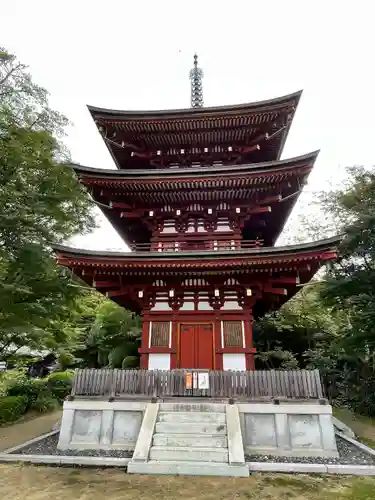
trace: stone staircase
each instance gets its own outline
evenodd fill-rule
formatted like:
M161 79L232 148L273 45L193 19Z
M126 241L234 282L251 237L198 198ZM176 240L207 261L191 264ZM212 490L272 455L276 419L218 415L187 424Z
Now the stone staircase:
M142 464L140 471L135 462L129 463L129 472L163 474L219 475L224 476L248 476L248 470L245 464L230 464L229 457L226 404L200 403L195 404L179 403L160 403L149 450L147 462Z

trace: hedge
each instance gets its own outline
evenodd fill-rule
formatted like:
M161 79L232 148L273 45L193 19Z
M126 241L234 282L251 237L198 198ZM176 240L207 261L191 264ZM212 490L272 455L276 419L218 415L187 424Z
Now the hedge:
M0 425L14 422L21 418L24 414L26 410L27 404L27 398L20 396L7 396L0 399Z

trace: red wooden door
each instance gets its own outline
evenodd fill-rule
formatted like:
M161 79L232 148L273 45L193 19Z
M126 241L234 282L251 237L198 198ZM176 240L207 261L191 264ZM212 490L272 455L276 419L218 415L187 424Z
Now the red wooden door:
M180 368L213 369L213 329L211 324L180 324L180 347L179 351L180 361L179 366Z

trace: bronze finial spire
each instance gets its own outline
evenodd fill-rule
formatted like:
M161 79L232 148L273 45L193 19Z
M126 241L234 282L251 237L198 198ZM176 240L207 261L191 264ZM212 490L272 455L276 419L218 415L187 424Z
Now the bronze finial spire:
M199 107L203 107L203 84L202 86L203 70L198 67L198 57L196 53L194 56L194 66L191 70L189 74L190 79L191 83L191 107L195 108Z

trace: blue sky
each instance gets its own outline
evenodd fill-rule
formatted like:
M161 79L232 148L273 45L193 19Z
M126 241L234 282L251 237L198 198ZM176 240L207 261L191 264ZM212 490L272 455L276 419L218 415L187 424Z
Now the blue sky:
M268 1L234 0L230 2L146 0L129 1L67 0L63 2L40 0L14 0L1 5L1 44L18 55L22 62L28 64L35 81L47 88L51 94L51 105L66 114L72 122L66 141L74 161L93 167L115 168L86 108L86 104L121 109L163 109L189 106L189 74L195 50L199 55L199 62L204 71L204 97L206 105L226 105L265 99L305 89L283 154L284 158L322 149L306 191L297 204L289 225L296 231L296 214L305 211L315 192L325 188L331 180L337 183L343 178L345 165L358 164L373 165L375 155L373 143L375 102L374 46L372 2L365 0ZM95 249L124 248L121 240L105 220L99 216L101 227L91 235L74 238L74 245Z

